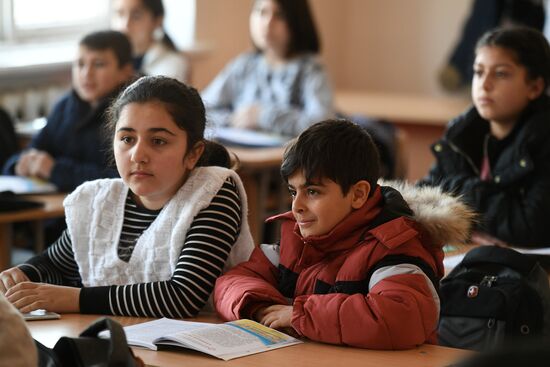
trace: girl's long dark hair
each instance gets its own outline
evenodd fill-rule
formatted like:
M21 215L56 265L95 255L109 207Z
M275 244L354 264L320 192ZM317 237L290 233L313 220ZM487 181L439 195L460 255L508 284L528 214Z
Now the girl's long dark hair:
M165 14L165 9L163 5L162 0L141 0L144 7L153 14L154 18L163 17ZM166 32L163 26L162 30L163 34L162 43L167 47L172 50L176 50L176 47L173 41Z
M197 165L202 166L220 166L228 168L232 165L228 150L220 144L204 139L204 134L206 122L205 107L197 90L172 78L161 76L144 76L130 85L116 98L107 111L107 123L105 127L105 135L111 142L115 134L117 122L124 107L131 103L140 103L157 102L164 107L178 127L187 133L187 145L189 150L201 141L205 143L205 150Z

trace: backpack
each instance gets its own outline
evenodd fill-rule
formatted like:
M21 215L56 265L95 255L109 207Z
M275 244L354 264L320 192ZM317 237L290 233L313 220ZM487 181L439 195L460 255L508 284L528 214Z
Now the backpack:
M550 288L547 274L534 257L522 254L512 249L494 246L482 246L469 251L464 258L440 284L441 309L438 334L440 345L478 350L492 349L512 340L528 340L532 337L539 338L550 335Z
M102 318L97 320L93 323L77 337L62 337L58 340L53 349L48 348L35 340L35 344L37 348L39 362L38 367L141 367L145 365L140 358L134 356L133 352L128 346L123 328L119 323L109 318ZM103 330L109 330L109 338L101 338L98 336Z

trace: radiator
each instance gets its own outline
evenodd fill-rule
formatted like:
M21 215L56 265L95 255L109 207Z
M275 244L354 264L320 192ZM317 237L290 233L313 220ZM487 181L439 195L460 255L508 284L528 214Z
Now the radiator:
M54 104L71 86L65 85L54 85L56 86L41 87L18 90L0 91L0 106L6 110L14 119L17 122L24 122L33 120L40 117L47 116Z

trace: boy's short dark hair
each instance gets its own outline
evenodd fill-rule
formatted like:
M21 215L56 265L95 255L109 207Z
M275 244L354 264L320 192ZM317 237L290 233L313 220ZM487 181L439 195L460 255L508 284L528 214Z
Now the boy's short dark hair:
M371 137L364 129L350 121L343 119L331 119L314 124L302 133L288 145L285 151L280 171L283 178L287 183L289 177L299 170L303 170L306 181L312 182L316 179L327 178L339 184L344 195L348 193L350 187L362 179L368 181L372 188L376 186L380 173L379 153Z
M128 38L126 35L120 32L111 30L99 31L88 34L81 39L79 45L87 48L91 50L97 50L101 51L108 50L112 50L118 62L119 69L132 62L132 47Z

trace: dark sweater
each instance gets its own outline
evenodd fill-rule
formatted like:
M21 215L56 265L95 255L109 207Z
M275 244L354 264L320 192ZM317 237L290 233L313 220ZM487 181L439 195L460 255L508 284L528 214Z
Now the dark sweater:
M101 101L95 109L90 104L80 99L74 91L70 91L57 102L47 119L48 123L31 142L29 147L44 151L51 155L55 161L49 180L56 185L60 191L71 191L85 181L110 177L118 177L116 169L109 167L107 148L110 143L103 140L102 131L105 120L105 111L113 97L117 95L118 90ZM19 153L9 158L4 167L3 173L13 175L16 163L19 159Z

